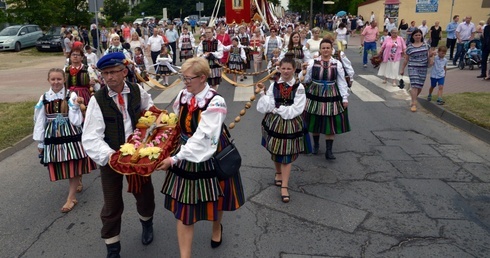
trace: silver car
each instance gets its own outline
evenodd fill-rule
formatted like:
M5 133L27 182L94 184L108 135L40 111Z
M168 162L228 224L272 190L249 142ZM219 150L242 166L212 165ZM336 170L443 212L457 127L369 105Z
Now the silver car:
M35 25L15 25L4 28L0 33L0 51L13 50L17 52L26 47L35 46L38 39L43 36L43 33L39 26Z

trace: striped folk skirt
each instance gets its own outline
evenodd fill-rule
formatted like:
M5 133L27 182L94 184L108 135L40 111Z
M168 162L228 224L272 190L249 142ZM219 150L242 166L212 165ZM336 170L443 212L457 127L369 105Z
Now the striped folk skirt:
M53 181L64 179L74 178L83 174L87 174L91 171L97 168L96 164L86 154L81 143L82 128L72 125L69 121L67 117L64 117L60 114L48 114L48 122L45 131L45 135L43 155L44 155L43 162L48 168L50 180Z
M180 51L180 60L185 59L185 60L193 57L194 53L191 42L187 42L189 41L185 42L182 42L182 47Z
M333 134L341 134L350 131L350 125L348 117L348 111L342 106L342 98L340 95L337 85L334 83L323 83L314 82L307 88L307 92L306 94L307 98L304 115L305 122L308 132L324 134L328 135Z
M262 122L262 144L271 154L271 159L275 162L286 164L293 162L297 158L299 153L304 152L309 149L305 146L305 137L303 127L303 119L301 115L292 119L285 120L280 115L269 113L267 113Z
M176 163L177 168L167 172L161 192L166 195L164 203L164 207L173 213L176 219L180 220L186 225L191 225L201 220L214 221L218 220L218 211L233 211L241 207L245 202L245 198L240 173L238 173L232 177L224 180L218 180L215 175L214 167L211 161L207 161L200 163L194 163L183 160ZM189 172L183 172L185 168Z

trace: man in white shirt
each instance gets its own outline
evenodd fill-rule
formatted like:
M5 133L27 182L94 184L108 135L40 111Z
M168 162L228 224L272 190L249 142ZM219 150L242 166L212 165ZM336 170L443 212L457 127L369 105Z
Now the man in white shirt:
M423 35L423 38L425 42L425 37L427 34L429 30L428 26L426 24L426 20L424 20L422 21L422 25L421 25L417 28L420 29L422 31Z
M158 35L158 29L154 27L152 36L148 38L148 43L147 45L150 51L152 61L155 66L156 64L156 60L161 51L161 49L164 45L165 44L162 37Z
M370 22L373 22L375 19L375 15L373 10L371 13L370 20Z
M391 33L392 29L396 29L397 27L396 22L395 24L394 18L390 18L389 21L389 22L386 26L387 32L388 30L389 35L391 35Z
M134 130L141 112L154 105L150 95L140 85L125 82L125 78L128 74L128 69L124 64L126 58L122 52L109 53L101 58L97 64L106 83L106 87L98 91L91 98L87 107L82 136L82 144L89 157L100 166L100 174L103 192L104 203L100 215L102 222L101 236L105 242L107 250L107 257L118 257L121 249L120 239L121 225L121 218L124 208L124 204L122 196L124 176L114 171L108 164L111 155L116 152ZM151 176L129 175L128 182L138 182L137 186L129 190L135 197L137 210L143 229L141 239L143 245L149 245L153 240L153 225L152 220L155 208L154 191Z
M474 37L475 29L475 25L471 22L472 18L471 16L466 16L464 22L460 23L456 29L457 46L457 50L455 56L453 60L453 65L456 65L456 61L459 57L459 63L463 62L464 56L464 44L469 41L471 41Z

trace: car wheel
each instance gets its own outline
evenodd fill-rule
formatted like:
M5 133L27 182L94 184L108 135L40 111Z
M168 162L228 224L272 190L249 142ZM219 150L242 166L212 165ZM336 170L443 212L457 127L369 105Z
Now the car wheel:
M14 50L15 52L19 52L21 50L21 46L20 42L16 42L15 45Z

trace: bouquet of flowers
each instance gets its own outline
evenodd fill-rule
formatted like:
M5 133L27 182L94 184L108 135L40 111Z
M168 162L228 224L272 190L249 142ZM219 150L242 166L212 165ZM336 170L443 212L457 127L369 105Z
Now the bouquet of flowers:
M169 113L165 110L160 110L155 107L151 107L148 111L144 111L139 119L134 132L128 138L125 144L121 145L119 150L112 154L110 158L109 164L114 171L124 175L134 175L149 176L164 159L172 154L179 138L180 131L177 125L178 119L175 113Z

